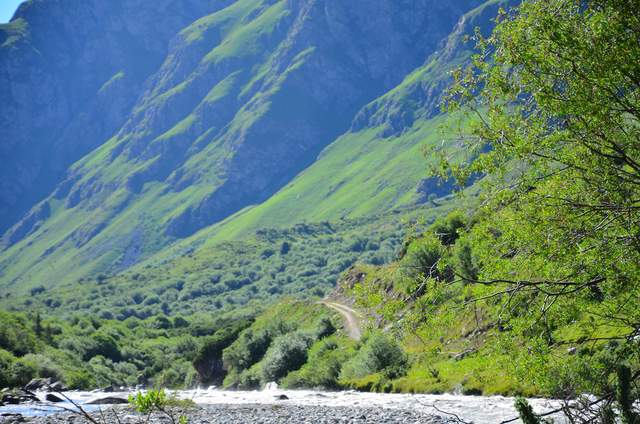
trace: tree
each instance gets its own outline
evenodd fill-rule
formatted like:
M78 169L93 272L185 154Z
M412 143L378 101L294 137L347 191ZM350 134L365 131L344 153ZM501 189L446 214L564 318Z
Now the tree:
M41 317L39 312L37 312L34 321L35 319L34 327L34 331L36 335L36 336L40 337L42 334L42 324Z
M540 345L554 346L562 342L576 344L598 341L602 337L618 339L629 348L615 360L620 361L638 357L634 338L640 333L640 155L640 26L639 1L622 0L530 0L509 11L501 10L495 30L487 39L477 32L474 38L479 51L469 66L454 72L455 82L447 97L449 111L462 114L466 123L471 122L471 130L463 132L456 158L443 156L439 172L443 178L453 175L462 187L473 175L485 175L485 201L476 226L465 239L472 247L474 260L481 268L459 276L463 281L487 288L478 298L494 299L505 296L521 335L540 341ZM557 324L588 316L592 318L584 335L575 340L558 340ZM586 373L599 373L600 393L611 393L607 384L616 369L592 366ZM638 360L631 363L631 379L637 379ZM458 152L469 152L462 162Z
M118 344L114 338L109 335L102 333L94 333L87 341L87 347L83 357L85 361L99 355L109 359L115 362L120 361L121 355Z

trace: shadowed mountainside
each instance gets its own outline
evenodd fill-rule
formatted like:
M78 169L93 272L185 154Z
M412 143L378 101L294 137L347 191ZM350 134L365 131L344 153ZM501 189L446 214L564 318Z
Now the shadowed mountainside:
M95 136L80 119L72 120L82 134L69 137L98 147L70 166L62 182L4 235L0 266L4 284L25 287L46 281L52 285L104 271L113 272L128 268L178 240L199 244L198 239L229 239L260 227L299 221L363 216L425 201L429 194L444 195L449 190L421 177L420 143L425 139L434 144L439 142L437 108L448 70L469 56L460 43L461 35L477 24L487 24L496 7L475 9L461 19L462 15L482 2L471 0L448 5L429 0L367 2L238 0L230 3L213 2L210 12L181 28L176 21L174 35L154 39L159 65L147 74L141 72L137 85L122 86L128 102L110 127ZM29 10L57 6L55 2L31 2L21 9L16 20L2 28L5 33L29 22ZM119 84L128 72L114 69L100 91ZM154 62L137 49L136 62L151 66ZM23 54L18 45L5 53L11 57ZM99 6L84 4L80 9L95 13ZM185 2L184 8L194 15L202 13ZM34 29L16 37L26 43ZM119 32L106 27L105 37ZM83 117L94 113L85 106ZM244 208L267 201L260 208Z

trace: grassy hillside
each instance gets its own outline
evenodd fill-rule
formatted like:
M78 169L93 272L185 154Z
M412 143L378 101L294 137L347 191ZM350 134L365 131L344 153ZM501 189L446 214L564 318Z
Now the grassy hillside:
M363 0L343 7L331 3L329 13L314 2L293 3L284 1L238 0L192 22L173 37L163 64L149 78L125 122L109 139L70 167L64 182L3 236L0 257L0 286L12 291L25 291L40 285L52 287L104 273L115 274L145 260L177 241L183 247L196 232L211 244L247 236L259 228L368 216L415 203L415 190L422 177L418 144L424 139L436 144L438 121L431 121L448 67L457 62L465 48L437 49L462 15L482 2L467 0L444 6L430 0L414 0L425 14L420 20L407 16L398 2L386 1L384 9ZM104 80L104 91L117 84L124 77L117 71ZM414 119L395 123L396 113L405 114L407 107ZM351 15L366 16L373 14L380 19L350 19ZM392 138L386 129L391 127L398 131ZM262 208L254 208L279 194ZM332 147L319 157L322 150L332 143ZM405 159L409 170L401 171Z
M24 295L6 290L0 293L0 307L12 310L42 310L54 315L67 315L79 312L93 313L103 318L123 320L132 315L142 319L159 314L170 315L187 315L206 311L217 314L245 305L257 306L284 296L322 297L333 289L340 274L355 263L383 264L393 260L401 246L404 235L418 222L429 222L451 208L450 202L443 201L441 206L422 209L399 211L395 214L353 220L327 221L316 224L304 223L279 229L260 229L244 239L176 250L170 255L165 252L125 272L114 275L101 274L60 285L52 288L43 284L32 286Z

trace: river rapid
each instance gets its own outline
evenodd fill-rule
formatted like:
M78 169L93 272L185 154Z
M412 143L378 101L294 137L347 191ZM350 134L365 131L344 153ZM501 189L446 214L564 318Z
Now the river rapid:
M398 416L401 412L418 417L426 415L442 418L433 421L416 419L416 422L455 422L455 416L464 422L479 424L496 424L516 417L513 398L498 396L491 397L479 396L466 396L450 394L436 395L428 395L363 393L354 391L328 392L303 390L289 391L271 387L261 391L224 391L213 388L209 389L188 390L174 392L179 398L191 399L199 406L227 406L236 411L248 411L253 408L267 407L277 405L284 408L304 408L330 413L333 408L339 416L345 411L354 409L367 411L374 416L377 410L379 417ZM4 414L20 414L25 417L50 417L62 409L52 404L44 402L40 404L17 405L0 407L0 417ZM84 405L90 401L104 396L125 398L132 392L107 393L71 391L64 394L90 412L97 412L99 407L106 410L109 406ZM561 404L557 401L532 398L531 403L536 412L541 413L555 409ZM58 404L67 408L74 407L70 403ZM246 416L246 420L237 422L254 422ZM37 393L39 398L44 399L44 393ZM271 422L289 422L276 419ZM220 422L213 417L210 422ZM381 418L381 422L393 422ZM307 421L301 417L299 422Z

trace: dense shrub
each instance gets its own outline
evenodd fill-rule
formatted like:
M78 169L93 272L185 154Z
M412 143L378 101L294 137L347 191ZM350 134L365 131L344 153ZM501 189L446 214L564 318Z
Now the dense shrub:
M219 330L212 336L206 338L197 351L193 361L193 366L197 372L200 381L204 383L212 383L219 384L224 377L225 373L223 366L223 351L235 340L239 333L251 323L247 320L243 320L233 325L225 327Z
M75 369L70 371L66 371L64 374L63 381L66 387L70 389L87 389L95 387L95 381L91 373L84 369Z
M31 359L33 358L18 358L12 365L9 376L10 380L14 386L22 386L28 383L32 379L38 376L38 364Z
M21 356L31 352L36 352L38 343L32 328L32 323L28 322L25 316L0 312L0 322L3 322L0 326L0 348L8 351L17 356Z
M456 211L443 218L438 219L431 227L430 231L439 238L442 244L446 246L452 245L459 239L459 231L463 229L466 225L466 218L460 211Z
M150 324L151 328L158 329L168 329L172 328L172 323L167 317L163 316L157 316L152 319L152 320Z
M363 346L355 356L344 365L340 377L345 380L362 378L372 374L382 372L387 378L396 378L403 375L406 371L407 361L407 356L399 345L387 335L381 334L374 334L369 337Z
M55 380L61 380L63 373L59 365L47 355L39 354L27 354L18 360L18 362L22 362L34 370L37 377L46 378L51 378Z
M87 347L84 354L83 359L88 360L99 355L114 361L119 361L121 358L121 354L117 343L113 337L102 333L94 333L87 341Z
M439 274L438 265L440 260L443 255L443 247L437 237L427 236L411 245L406 256L401 264L402 268L408 276L415 279L419 277L429 277L436 278Z
M335 333L337 329L331 320L331 319L324 317L318 322L313 332L314 339L321 339L329 336Z
M14 362L16 361L16 358L9 352L3 349L0 349L0 387L4 388L13 385L12 377L11 374Z
M342 388L339 382L339 377L342 367L355 353L352 340L341 340L339 344L334 337L332 337L316 342L309 351L308 362L300 369L289 374L283 379L282 386L288 388L313 388L336 389Z
M40 286L35 287L30 290L31 295L34 296L43 293L45 290L44 286L40 285Z
M189 321L184 318L180 316L177 316L173 318L173 327L176 328L185 328L189 326Z
M298 369L307 361L307 351L312 341L311 337L300 332L296 332L281 336L275 339L272 346L268 350L262 363L262 382L276 381L285 376L290 372Z
M247 369L252 365L259 361L263 357L270 345L272 340L272 332L268 330L262 330L255 333L249 329L240 335L240 337L228 348L223 351L223 360L229 367L239 371Z

